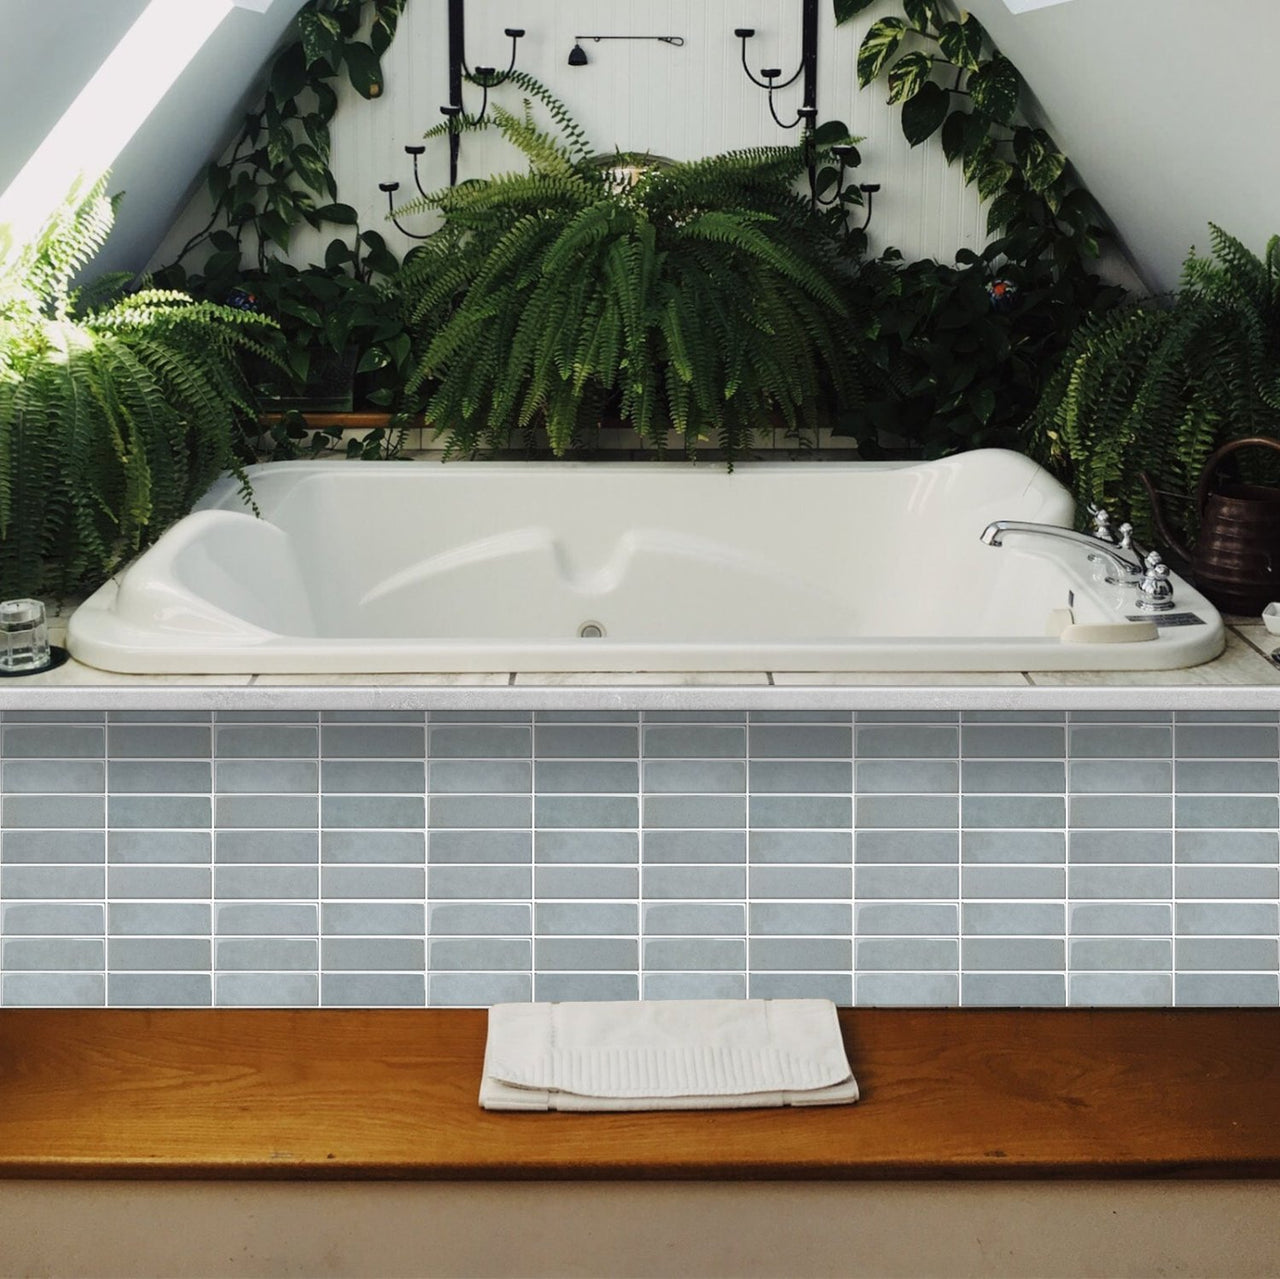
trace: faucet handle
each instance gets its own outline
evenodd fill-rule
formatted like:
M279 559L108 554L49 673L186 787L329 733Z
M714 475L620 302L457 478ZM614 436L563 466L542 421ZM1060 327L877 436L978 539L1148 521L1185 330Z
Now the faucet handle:
M1115 539L1110 529L1110 516L1107 510L1100 508L1089 508L1094 524L1094 537L1105 542L1114 543Z
M1138 588L1140 593L1135 607L1140 611L1168 611L1174 607L1173 591L1168 565L1163 562L1158 552L1151 551L1144 560L1145 570Z

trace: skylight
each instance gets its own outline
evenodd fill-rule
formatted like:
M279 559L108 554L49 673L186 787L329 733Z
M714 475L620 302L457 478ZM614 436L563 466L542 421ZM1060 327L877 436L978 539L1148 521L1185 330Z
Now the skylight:
M64 197L78 175L93 178L108 169L212 33L235 6L232 0L151 0L146 7L0 197L0 224L8 223L18 244L36 229Z

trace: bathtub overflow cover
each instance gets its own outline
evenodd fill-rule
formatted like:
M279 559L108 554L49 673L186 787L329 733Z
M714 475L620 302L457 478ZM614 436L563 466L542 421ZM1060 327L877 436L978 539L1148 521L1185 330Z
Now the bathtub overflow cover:
M594 621L585 621L580 626L577 633L580 638L591 639L602 638L605 634L605 629L601 623Z

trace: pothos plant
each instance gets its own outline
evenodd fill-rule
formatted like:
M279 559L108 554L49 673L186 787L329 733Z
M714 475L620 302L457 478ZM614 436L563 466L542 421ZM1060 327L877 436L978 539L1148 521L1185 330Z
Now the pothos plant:
M890 103L900 104L903 135L915 147L936 136L948 163L961 163L965 179L987 203L986 229L991 241L981 252L960 251L954 265L925 260L908 264L893 249L864 268L862 279L874 323L874 356L884 375L883 390L868 404L868 421L912 450L931 456L980 445L1021 446L1025 423L1056 361L1082 320L1116 306L1125 291L1102 283L1094 268L1106 230L1103 215L1047 132L1024 122L1022 78L1010 60L994 47L977 19L939 0L893 0L897 13L874 20L862 41L856 65L861 86L884 82ZM884 0L833 0L837 22L845 22ZM875 441L859 440L865 451L875 452Z
M381 59L394 39L406 0L307 0L271 65L262 100L249 115L228 157L207 166L206 185L211 204L208 219L156 278L165 286L268 315L280 325L271 342L296 390L302 387L321 360L352 347L363 401L393 411L391 429L378 429L347 447L352 456L385 456L396 451L403 424L396 416L410 342L381 285L394 276L400 264L378 232L360 230L356 209L340 201L331 165L330 124L339 104L335 84L344 76L363 98L381 97L384 85ZM300 414L288 414L259 440L259 447L275 456L293 456L304 440L312 453L331 446L343 435L339 428L311 433ZM281 258L302 224L341 229L326 247L324 262L296 269ZM262 365L255 380L260 393L273 394L283 390L278 368ZM200 249L211 249L198 270L188 271L183 262Z

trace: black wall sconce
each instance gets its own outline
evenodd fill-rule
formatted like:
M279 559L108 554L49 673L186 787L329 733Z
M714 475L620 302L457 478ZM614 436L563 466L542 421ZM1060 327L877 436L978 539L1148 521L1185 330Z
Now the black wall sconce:
M493 66L477 66L472 70L462 61L463 78L481 87L483 92L481 109L472 119L477 124L484 120L487 110L488 96L490 89L499 87L509 79L514 71L518 53L518 42L527 32L522 28L506 28L503 33L512 40L511 55L507 69L500 74ZM448 109L442 107L440 111L452 119L463 114L460 92L452 101Z
M741 41L741 60L743 71L752 84L767 91L770 114L779 127L785 129L800 128L808 142L812 142L817 120L817 88L819 11L818 0L803 0L800 66L787 78L782 80L782 68L762 68L758 76L752 72L747 59L747 42L758 34L754 28L741 27L734 30L734 36ZM861 158L856 147L849 144L832 147L832 155L838 164L833 191L831 185L824 186L824 193L819 193L819 176L815 160L811 158L807 169L812 207L833 205L841 203L863 203L866 213L862 231L870 222L872 196L880 189L878 184L862 184L858 186L859 198L847 201L846 171L860 164ZM774 98L775 92L789 87L802 78L802 105L796 109L795 118L787 122L779 115Z
M651 40L682 48L685 42L682 36L637 36L581 35L574 37L575 43L568 56L568 65L578 67L588 65L589 59L582 45L583 41L599 42L603 40Z
M814 165L810 164L809 177L811 198L813 205L832 206L842 202L861 204L865 211L864 221L859 229L865 231L871 220L873 197L881 188L880 184L864 183L857 186L858 198L845 200L846 192L851 189L846 183L846 171L861 165L861 156L857 147L851 144L842 144L831 147L831 154L838 164L834 184L826 188L830 193L825 195L819 191L819 176Z
M759 77L753 74L747 62L747 41L756 35L755 28L737 27L733 33L741 42L741 59L744 72L753 84L767 91L770 113L780 128L789 129L804 124L808 128L811 122L806 120L806 112L812 108L816 119L817 76L818 0L803 0L802 23L802 52L799 66L791 76L783 81L781 68L762 68ZM774 92L789 87L803 76L802 105L795 119L788 122L779 117L774 101Z
M439 107L448 124L450 165L449 185L457 185L461 134L458 122L464 119L473 124L481 123L486 117L489 91L506 82L514 74L518 53L518 41L526 35L525 28L505 28L504 33L511 41L511 53L507 69L500 73L492 66L468 67L465 58L465 0L448 0L449 104ZM394 194L401 187L399 182L383 182L378 186L387 196L390 220L408 238L421 240L429 237L413 233L400 224L394 214ZM473 117L466 117L463 102L463 80L482 87L481 110ZM421 196L427 194L420 177L419 160L426 148L420 145L405 145L404 152L412 158L414 183Z

